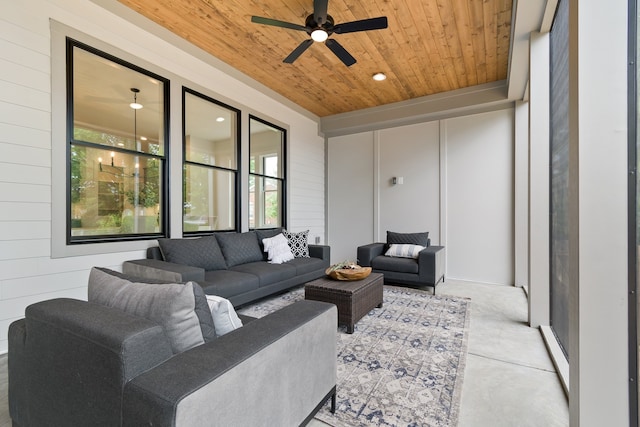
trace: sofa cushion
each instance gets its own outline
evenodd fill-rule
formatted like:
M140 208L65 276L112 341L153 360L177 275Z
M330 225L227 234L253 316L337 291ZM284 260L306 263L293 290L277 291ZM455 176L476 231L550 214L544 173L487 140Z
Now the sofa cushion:
M226 270L217 270L213 271L205 272L205 281L200 283L206 294L211 295L216 295L228 298L258 289L259 285L259 280L257 276L238 271Z
M157 239L165 261L202 268L205 270L213 270L226 269L227 265L215 236L207 236L198 238L170 239Z
M216 333L213 321L205 293L201 286L194 282L193 288L195 300L195 312L198 317L203 336L204 341L207 342L214 340L216 337ZM145 277L141 277L122 273L105 268L95 267L97 269L103 272L130 282L154 284L167 284L176 283L176 282Z
M385 256L406 258L410 258L417 259L419 254L425 247L425 246L409 244L391 244L388 250L386 251Z
M247 273L254 275L258 278L260 287L269 285L292 278L296 276L296 268L288 263L282 264L270 264L263 261L248 263L232 267L232 271Z
M304 231L302 232L294 233L286 230L282 230L282 232L287 239L290 247L295 258L302 258L300 257L309 258L308 238L309 230Z
M205 343L199 321L195 311L194 282L183 284L153 284L132 282L97 269L93 268L90 273L88 289L88 301L119 309L130 314L145 318L159 324L163 329L171 345L173 353L177 354L196 346Z
M419 270L417 259L405 258L396 258L384 256L376 256L371 263L371 267L375 270L418 274Z
M409 233L400 233L389 231L387 231L387 245L396 244L410 244L419 245L427 247L429 245L428 240L429 232Z
M244 232L242 233L225 233L217 235L218 242L226 261L227 267L232 267L241 264L263 260L263 256L258 241L257 236L255 232Z
M289 246L287 238L281 233L280 233L275 236L270 238L262 239L264 251L268 253L268 262L274 264L280 264L294 259L294 256Z
M218 336L224 335L242 326L243 326L241 319L237 315L233 306L230 301L222 297L215 295L208 295L207 300L215 325Z
M296 258L286 264L296 267L296 275L301 275L313 272L320 269L325 270L329 265L329 261L313 257L308 258Z

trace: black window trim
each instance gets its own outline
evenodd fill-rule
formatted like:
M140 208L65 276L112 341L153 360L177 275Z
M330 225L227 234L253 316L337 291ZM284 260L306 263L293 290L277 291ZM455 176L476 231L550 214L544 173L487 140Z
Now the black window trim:
M169 181L170 172L169 168L170 106L170 80L125 60L81 42L70 37L66 37L66 139L65 143L66 173L66 193L65 197L66 203L65 213L66 217L66 245L73 245L128 241L149 240L170 236ZM74 135L74 102L74 91L73 78L74 72L73 52L76 47L163 82L164 86L164 97L163 101L164 115L164 148L162 157L147 153L135 152L136 155L157 158L162 162L162 203L160 207L162 222L162 231L158 233L86 236L78 237L71 236L71 146L75 145L96 148L107 147L102 145L75 140ZM131 150L125 150L118 147L109 147L110 151L122 152L128 154L132 154Z
M241 229L241 202L242 198L241 185L242 170L241 159L241 129L242 113L240 109L232 106L207 95L192 89L186 86L182 86L182 155L183 159L181 188L184 188L184 184L186 177L186 166L190 165L234 173L235 175L235 183L234 218L235 226L233 230L228 229L222 230L188 231L184 231L184 205L186 201L186 194L182 195L181 205L182 217L181 222L183 226L182 235L191 237L209 235L217 233L234 231L238 233ZM236 168L232 169L214 165L209 165L197 162L187 161L186 150L186 95L188 94L195 96L229 110L236 114Z
M253 176L277 180L281 182L282 194L281 201L282 199L282 205L280 210L281 218L281 227L286 229L287 225L287 176L287 166L288 162L287 151L287 143L288 133L286 129L284 128L252 114L249 114L249 118L248 122L249 128L249 157L251 152L251 132L250 128L251 124L251 120L255 120L267 126L269 126L282 132L283 136L282 145L282 177L274 177L262 174L252 173L249 169L249 176ZM253 230L260 229L255 227L249 229Z

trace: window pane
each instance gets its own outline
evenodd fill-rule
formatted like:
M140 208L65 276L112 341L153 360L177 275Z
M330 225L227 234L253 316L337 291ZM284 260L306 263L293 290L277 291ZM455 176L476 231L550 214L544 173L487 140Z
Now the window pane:
M282 201L282 180L253 176L248 179L250 180L249 201L249 228L270 228L283 226L281 213Z
M236 185L234 172L207 167L202 167L194 165L185 165L185 180L184 227L184 232L223 230L235 230L235 191Z
M72 145L71 150L70 208L71 218L71 236L100 236L155 233L161 232L162 219L160 209L162 202L162 173L161 160L152 157Z
M185 91L185 156L187 161L231 169L236 169L237 115L235 111L193 94Z
M73 50L73 136L75 140L157 155L164 155L164 99L165 85L162 81L119 64L75 46ZM141 108L135 109L130 106L135 99Z
M569 228L570 222L568 205L569 193L569 77L568 69L569 55L569 11L568 0L563 0L559 2L550 37L550 155L551 170L550 183L550 243L550 325L568 360L569 330L569 285L572 279L569 269Z
M275 127L252 118L250 121L250 173L252 173L279 178L284 178L283 169L283 159L284 131Z

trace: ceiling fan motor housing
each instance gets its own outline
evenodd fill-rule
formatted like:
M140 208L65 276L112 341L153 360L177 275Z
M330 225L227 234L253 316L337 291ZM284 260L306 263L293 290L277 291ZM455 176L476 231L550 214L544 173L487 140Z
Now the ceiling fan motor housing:
M307 29L307 33L310 35L314 30L319 29L324 29L327 33L329 35L333 34L334 20L330 15L326 15L326 21L320 26L315 20L314 14L310 14L305 21L305 26Z

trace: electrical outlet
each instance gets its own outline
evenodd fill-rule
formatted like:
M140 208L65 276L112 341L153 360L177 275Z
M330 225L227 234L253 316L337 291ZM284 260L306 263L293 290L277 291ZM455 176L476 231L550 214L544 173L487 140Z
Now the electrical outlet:
M315 236L315 244L320 244L320 236Z

